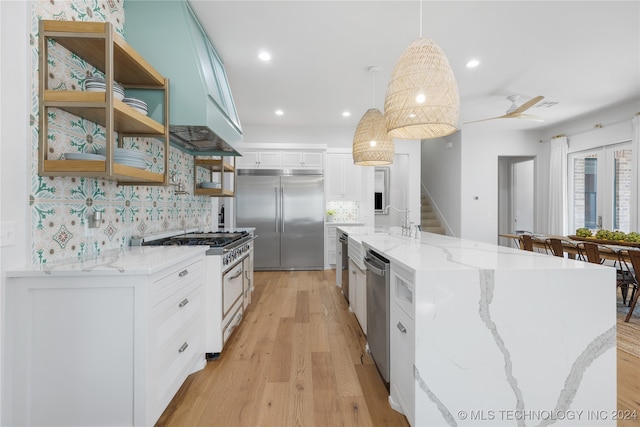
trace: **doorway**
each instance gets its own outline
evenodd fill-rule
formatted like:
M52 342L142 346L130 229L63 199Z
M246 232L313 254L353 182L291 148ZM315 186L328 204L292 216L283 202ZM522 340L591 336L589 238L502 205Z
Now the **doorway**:
M498 234L522 232L535 232L535 156L498 156ZM513 239L499 238L499 245L517 247Z

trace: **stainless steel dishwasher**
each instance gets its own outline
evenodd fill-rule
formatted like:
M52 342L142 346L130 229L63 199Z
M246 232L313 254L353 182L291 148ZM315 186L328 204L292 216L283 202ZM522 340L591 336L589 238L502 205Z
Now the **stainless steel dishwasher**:
M339 236L340 248L340 252L338 255L340 258L340 268L342 292L348 303L349 301L349 269L348 246L348 233L341 232Z
M389 309L390 289L390 264L387 259L368 248L364 261L366 267L367 327L367 343L371 355L379 371L385 382L389 384L390 372L390 313Z

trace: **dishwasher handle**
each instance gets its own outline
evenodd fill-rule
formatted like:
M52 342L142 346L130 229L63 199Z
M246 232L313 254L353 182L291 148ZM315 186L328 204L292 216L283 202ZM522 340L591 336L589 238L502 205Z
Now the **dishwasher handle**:
M375 265L370 262L372 260L369 256L364 258L364 263L367 269L368 270L372 272L373 274L384 277L386 275L386 271L383 267L382 269Z

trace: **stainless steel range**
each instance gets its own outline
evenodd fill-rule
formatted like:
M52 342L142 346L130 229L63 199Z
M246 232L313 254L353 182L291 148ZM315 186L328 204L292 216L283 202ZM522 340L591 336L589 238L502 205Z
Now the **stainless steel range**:
M205 348L208 359L216 358L232 333L242 320L244 311L250 302L253 285L253 234L245 230L237 231L200 232L187 230L182 232L172 232L132 239L131 246L182 246L205 245L209 246L205 259L204 294Z

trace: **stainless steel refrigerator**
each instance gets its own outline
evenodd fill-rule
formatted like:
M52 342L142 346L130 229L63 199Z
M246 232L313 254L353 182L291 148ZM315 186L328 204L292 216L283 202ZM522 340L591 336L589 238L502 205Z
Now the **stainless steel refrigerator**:
M324 217L325 207L323 170L311 170L242 169L237 171L236 204L236 226L241 227L255 227L255 233L258 237L254 242L254 270L320 270L324 268Z

